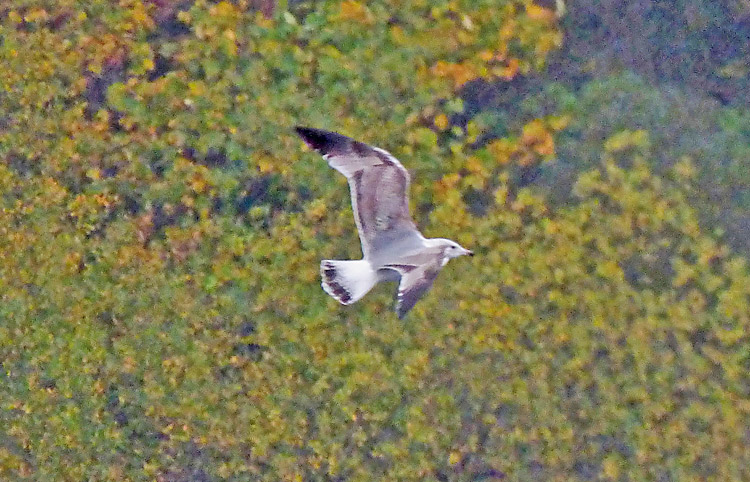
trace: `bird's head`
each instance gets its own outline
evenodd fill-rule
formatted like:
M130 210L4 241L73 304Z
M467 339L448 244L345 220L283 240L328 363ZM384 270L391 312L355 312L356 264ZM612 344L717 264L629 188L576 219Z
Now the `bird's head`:
M473 252L463 247L457 243L451 240L442 238L437 238L429 240L431 245L443 248L443 254L444 256L442 265L445 265L450 259L465 255L473 256Z

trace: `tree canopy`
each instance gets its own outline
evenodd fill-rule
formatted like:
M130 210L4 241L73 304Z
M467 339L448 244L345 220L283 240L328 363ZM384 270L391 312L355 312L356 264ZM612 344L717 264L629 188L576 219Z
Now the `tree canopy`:
M531 0L224 1L192 0L19 0L0 9L0 479L129 481L308 480L740 480L750 478L750 272L747 237L750 202L747 172L750 119L741 109L748 52L739 47L707 58L692 81L681 82L679 66L650 76L638 62L600 62L584 40L616 37L616 18L608 5L587 25L594 13L573 1L564 12ZM412 173L412 213L426 236L446 236L475 251L476 257L446 266L429 294L400 322L392 312L392 286L380 286L360 302L344 309L319 289L318 260L360 256L345 180L294 136L295 123L334 130L393 152ZM690 0L692 16L669 16L685 37L654 33L666 46L706 51L743 33L750 11L738 3ZM731 94L721 99L700 89L709 76ZM718 8L725 23L710 16Z

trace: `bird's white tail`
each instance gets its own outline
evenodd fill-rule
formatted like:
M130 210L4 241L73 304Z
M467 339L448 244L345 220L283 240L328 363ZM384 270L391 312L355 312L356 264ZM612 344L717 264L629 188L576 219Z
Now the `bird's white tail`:
M368 261L364 260L321 260L320 269L323 289L336 300L345 305L352 304L360 299L371 290L378 280L377 272L372 267Z

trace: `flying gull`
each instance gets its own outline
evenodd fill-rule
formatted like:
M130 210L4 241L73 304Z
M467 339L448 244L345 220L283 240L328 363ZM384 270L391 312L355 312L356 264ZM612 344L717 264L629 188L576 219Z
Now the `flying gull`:
M396 303L397 317L402 318L431 286L439 271L451 258L474 254L453 241L444 238L426 239L419 231L410 216L407 192L410 180L408 172L397 159L385 150L362 143L338 133L312 128L297 126L296 131L308 146L320 153L329 165L341 173L348 179L354 216L361 243L363 260L322 260L320 268L323 290L345 306L358 301L380 281L399 281Z

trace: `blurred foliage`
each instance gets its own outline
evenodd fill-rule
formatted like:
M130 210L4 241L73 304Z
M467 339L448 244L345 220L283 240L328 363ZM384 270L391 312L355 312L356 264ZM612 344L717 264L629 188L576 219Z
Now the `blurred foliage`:
M626 3L613 1L592 2L584 0L566 0L566 13L562 22L565 46L551 58L550 73L553 78L580 83L626 70L636 73L654 85L669 86L680 85L696 92L699 96L715 99L725 105L747 108L750 104L750 45L747 41L750 36L750 3L743 0L677 0L670 2L635 0Z
M555 13L530 1L270 2L23 0L0 6L0 106L0 378L0 478L11 480L363 480L747 480L750 408L750 270L745 256L730 249L721 233L700 223L708 202L701 181L709 172L720 173L712 187L733 201L747 193L741 177L748 121L741 111L705 109L668 98L629 78L593 84L578 93L552 86L546 101L530 98L516 121L465 107L469 92L477 85L513 85L543 67L563 37ZM290 127L298 123L333 129L389 149L413 172L413 212L427 235L448 236L476 250L478 257L453 262L403 324L391 313L391 287L383 286L354 307L342 309L319 288L318 259L360 256L345 182L316 155L305 153ZM565 199L533 179L566 163L576 163L564 179Z
M696 208L703 226L724 235L727 242L742 253L750 253L750 176L747 169L750 156L750 116L742 109L722 108L710 97L697 96L691 91L674 87L667 89L653 89L638 75L627 73L587 83L580 91L574 92L557 83L547 83L543 91L526 97L519 112L519 119L532 118L551 111L571 119L568 127L557 139L556 162L548 164L539 171L539 183L547 186L557 204L569 198L571 187L580 171L599 164L602 156L602 139L607 139L603 150L618 157L621 165L628 167L634 154L643 158L657 174L664 175L678 163L689 162L696 170L692 188L686 192L691 205Z

